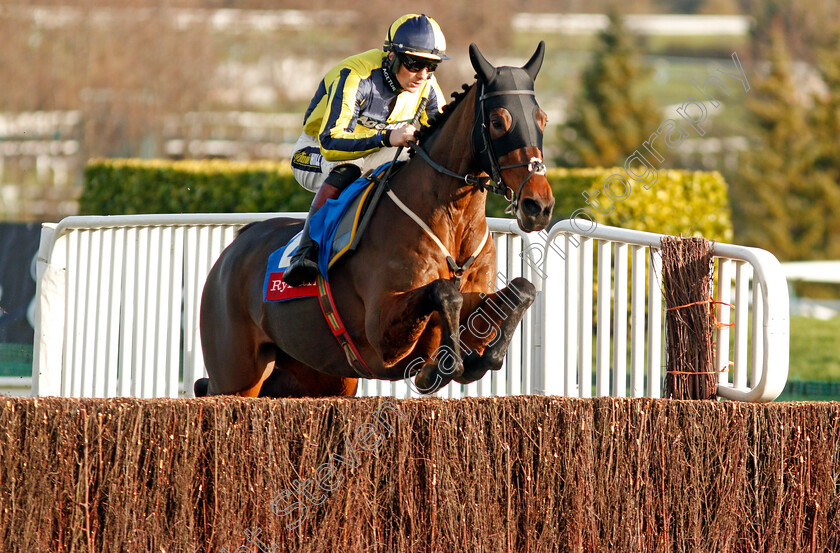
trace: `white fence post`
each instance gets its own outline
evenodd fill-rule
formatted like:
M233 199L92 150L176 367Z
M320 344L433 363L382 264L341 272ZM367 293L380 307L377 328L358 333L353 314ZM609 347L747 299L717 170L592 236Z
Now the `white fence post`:
M598 266L595 386L597 395L626 396L628 379L632 397L644 393L650 397L659 397L661 385L661 352L664 327L660 289L662 265L659 250L662 235L601 225L593 226L587 220L571 221L558 222L548 233L547 242L551 243L561 235L566 236L566 244L579 244L583 238L593 239L598 245ZM734 361L732 368L724 357L716 357L717 370L726 369L720 378L717 393L727 399L762 402L772 401L783 391L787 378L789 358L789 301L786 281L780 263L771 253L759 249L715 242L712 253L721 268L717 273L719 301L727 301L730 293L720 291L730 286L730 263L736 266L735 298ZM558 320L545 316L541 330L549 351L552 343L570 343L568 338L574 331L565 327L579 308L593 309L574 296L573 291L579 288L563 281L573 274L592 275L588 269L573 270L568 268L580 262L591 263L591 256L566 251L560 260L567 268L546 268L546 290L566 290L563 299L546 292L541 310L548 313L562 308L567 315ZM553 370L564 374L563 382L547 391L564 395L586 395L581 386L573 390L572 364L577 353L566 350L562 356L546 355L545 370L548 379ZM716 332L717 340L728 339L729 330L723 327ZM643 302L645 267L648 272L647 303ZM585 332L589 322L581 315L578 332ZM642 333L645 305L648 311L646 337ZM747 330L750 318L753 322L752 343ZM643 365L642 344L646 344L647 363ZM632 288L631 302L628 309L628 282ZM582 383L587 375L582 369L577 379ZM632 261L632 272L628 280L628 260ZM629 350L627 340L628 324L630 328ZM631 360L629 374L627 368L628 354ZM588 229L585 237L578 229ZM720 320L729 322L728 315Z
M38 256L36 263L36 301L34 317L35 333L33 348L33 363L32 396L61 396L65 315L65 302L66 240L61 236L56 236L56 224L43 223Z

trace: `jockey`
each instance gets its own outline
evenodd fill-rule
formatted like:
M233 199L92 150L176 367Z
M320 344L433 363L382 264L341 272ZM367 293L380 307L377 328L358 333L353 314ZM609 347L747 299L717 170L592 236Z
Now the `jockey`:
M399 18L390 26L383 50L375 49L345 59L327 73L319 85L305 114L303 132L297 142L292 160L293 175L302 186L316 194L305 223L300 244L283 278L288 285L297 286L314 281L318 277L317 253L318 247L309 236L309 223L312 216L328 199L334 199L362 173L394 158L395 147L408 145L415 140L416 127L411 123L418 114L420 125L428 125L430 117L438 113L444 104L443 95L433 73L439 63L450 58L445 53L445 39L437 22L426 15L408 14ZM429 99L422 113L417 113L424 98Z

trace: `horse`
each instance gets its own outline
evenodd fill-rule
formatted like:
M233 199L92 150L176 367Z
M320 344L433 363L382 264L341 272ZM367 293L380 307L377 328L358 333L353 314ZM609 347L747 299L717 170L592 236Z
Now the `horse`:
M289 241L302 228L299 219L275 218L245 226L218 259L208 274L200 306L200 336L208 378L195 382L196 396L230 394L251 397L314 397L355 395L359 377L405 381L420 393L432 393L452 381L467 383L480 379L490 370L500 370L513 332L536 295L534 285L520 276L496 290L495 246L489 235L485 212L487 191L504 195L521 229L527 232L546 229L555 203L543 165L542 139L547 117L536 101L534 83L545 53L542 41L523 67L493 67L473 43L468 50L477 81L465 86L431 123L420 131L410 159L387 181L388 199L383 196L355 252L339 259L328 271L336 309L366 368L353 367L326 321L317 297L281 302L264 302L263 287L268 256Z

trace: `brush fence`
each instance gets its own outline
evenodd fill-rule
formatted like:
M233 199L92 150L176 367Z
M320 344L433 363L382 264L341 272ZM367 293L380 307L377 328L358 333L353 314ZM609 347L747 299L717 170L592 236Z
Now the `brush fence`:
M486 398L402 400L386 398L265 399L225 397L191 399L0 398L0 532L4 552L240 553L251 552L433 553L590 552L735 553L840 552L840 402L792 402L756 403L648 399L517 396Z
M239 228L248 223L282 215L303 218L301 213L259 213L251 214L197 214L69 217L57 224L44 224L37 266L37 302L32 394L83 397L191 397L193 381L205 374L200 344L198 318L200 297L208 271ZM503 368L470 385L452 384L435 394L440 397L540 394L571 396L660 397L662 386L664 319L659 241L662 235L598 225L585 220L566 220L541 233L524 234L511 219L488 219L498 256L498 287L521 275L536 284L539 296L515 334ZM789 337L788 290L779 262L765 250L715 243L714 296L719 329L716 338L720 396L743 401L772 401L782 392L787 378ZM362 381L359 396L414 397L406 382Z

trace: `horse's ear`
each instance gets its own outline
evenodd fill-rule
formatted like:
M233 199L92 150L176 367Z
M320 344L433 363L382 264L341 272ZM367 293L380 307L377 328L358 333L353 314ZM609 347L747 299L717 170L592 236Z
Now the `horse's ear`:
M543 61L545 49L545 42L541 40L535 52L527 63L522 68L528 73L532 80L535 80L537 75L539 72Z
M469 56L473 67L480 78L485 84L490 82L495 75L495 69L483 56L475 43L471 43L469 47Z

